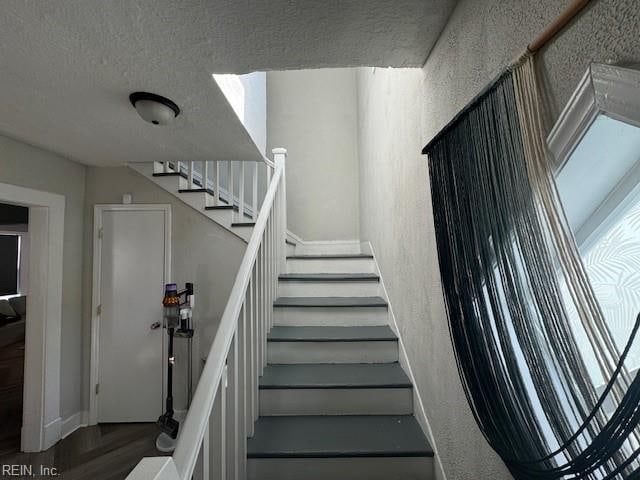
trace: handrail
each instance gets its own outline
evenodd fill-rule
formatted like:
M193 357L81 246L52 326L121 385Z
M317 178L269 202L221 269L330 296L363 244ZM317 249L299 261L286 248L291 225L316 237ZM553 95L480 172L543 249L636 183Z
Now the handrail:
M237 321L243 307L245 294L248 287L264 233L271 213L278 188L284 172L284 162L276 162L274 174L265 197L233 286L218 329L213 341L203 370L181 431L173 457L180 478L184 480L191 479L207 427L218 387L222 379L226 361L238 325Z
M194 478L210 478L211 469L216 469L219 475L226 471L228 460L231 473L242 478L246 469L246 439L253 431L253 424L258 414L258 380L266 362L266 348L267 334L273 322L273 313L270 307L277 294L276 280L284 264L284 244L286 229L285 149L273 149L274 169L268 168L268 188L242 260L186 417L181 427L173 457L153 457L143 459L128 476L128 480L190 480ZM216 444L211 435L220 439L220 434L230 442ZM258 188L254 178L254 191Z

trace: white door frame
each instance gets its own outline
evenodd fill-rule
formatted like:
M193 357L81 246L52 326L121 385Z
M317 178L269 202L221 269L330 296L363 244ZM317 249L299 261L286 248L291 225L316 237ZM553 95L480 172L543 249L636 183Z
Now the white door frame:
M96 425L98 420L98 397L96 393L96 386L98 382L99 362L98 348L99 344L99 320L98 307L101 302L100 294L101 288L101 263L102 245L100 234L103 223L103 213L109 211L163 211L165 218L165 266L164 273L165 283L170 282L171 274L171 205L167 204L103 204L94 206L93 253L93 272L91 318L91 349L89 395L89 425ZM165 378L164 372L165 366L163 361L163 378Z
M29 234L30 240L29 279L29 290L27 294L27 320L26 325L23 400L23 421L21 435L21 450L28 452L42 451L52 446L61 438L60 396L63 253L65 196L4 183L0 183L0 201L29 207Z

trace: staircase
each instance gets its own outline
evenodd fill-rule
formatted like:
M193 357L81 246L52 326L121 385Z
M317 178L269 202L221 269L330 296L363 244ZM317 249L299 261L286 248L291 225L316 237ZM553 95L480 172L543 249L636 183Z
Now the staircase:
M243 162L240 166L239 195L234 194L233 168L228 169L226 190L220 186L219 165L205 163L199 179L191 162L186 173L180 166L137 164L131 166L207 216L217 214L216 221L248 241L247 246L185 419L181 424L176 447L172 456L145 457L128 476L128 480L300 480L431 480L433 476L433 452L413 414L414 388L399 363L399 340L390 327L390 314L374 258L357 243L325 244L289 241L286 231L285 149L273 149L274 161L267 162L267 190L258 213L256 175L253 179L251 221L243 221L247 213ZM213 180L207 175L213 165Z
M413 415L413 394L411 382L398 362L398 339L389 326L388 305L381 295L380 281L372 256L351 245L312 248L307 245L291 248L286 260L286 273L279 275L278 296L273 305L274 325L267 337L267 364L259 383L259 415L253 437L247 440L247 478L251 480L326 479L431 479L433 451Z
M177 162L130 163L129 167L141 174L151 181L246 242L248 242L259 211L260 200L258 196L258 163L237 161L189 161ZM270 174L274 164L264 159Z

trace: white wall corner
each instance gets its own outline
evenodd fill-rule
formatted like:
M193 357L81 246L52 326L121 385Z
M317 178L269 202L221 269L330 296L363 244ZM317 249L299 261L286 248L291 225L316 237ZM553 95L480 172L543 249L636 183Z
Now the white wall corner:
M43 433L42 450L48 449L60 440L61 436L62 426L62 419L59 417L44 425L43 429Z
M441 461L436 442L424 405L420 391L414 375L394 313L391 301L389 297L379 265L372 244L368 242L362 242L363 251L367 251L374 256L375 273L379 274L382 297L387 301L389 314L390 327L398 337L399 341L399 362L413 385L414 407L414 415L428 440L434 452L434 467L439 471L435 478L446 480L447 476Z
M89 416L88 411L84 410L77 412L73 414L61 421L61 438L63 439L70 435L78 429L82 427L88 426L88 422Z

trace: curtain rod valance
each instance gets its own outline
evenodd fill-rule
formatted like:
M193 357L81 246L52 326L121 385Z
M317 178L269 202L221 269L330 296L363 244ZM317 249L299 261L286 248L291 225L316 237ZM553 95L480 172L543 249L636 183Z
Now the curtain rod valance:
M502 71L486 86L436 134L422 150L421 154L427 154L442 136L446 132L452 128L464 114L474 107L478 102L482 98L495 87L497 83L515 67L521 63L527 56L535 54L554 38L559 33L564 29L571 20L589 4L591 0L574 0L535 40L528 45L525 53L516 60L510 64Z

